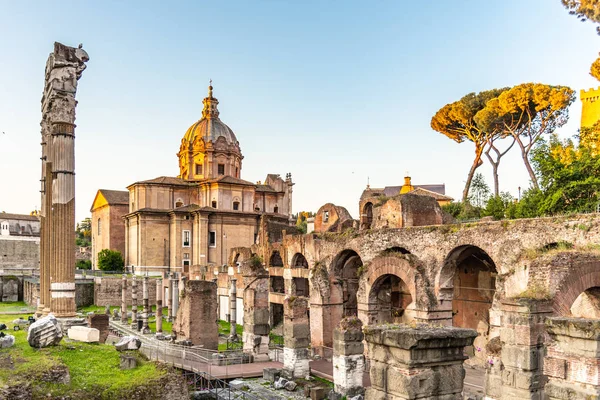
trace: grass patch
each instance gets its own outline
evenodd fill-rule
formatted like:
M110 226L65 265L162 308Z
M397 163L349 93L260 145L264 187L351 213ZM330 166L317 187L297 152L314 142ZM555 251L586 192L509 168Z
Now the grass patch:
M15 302L0 302L0 314L5 313L25 312L25 313L29 312L33 313L35 311L35 307L28 306L25 302L21 301ZM24 308L27 311L23 311Z
M219 329L219 334L228 335L230 334L230 326L231 326L229 322L221 320L218 321ZM243 331L243 326L237 323L236 327L236 331L238 335L242 335Z
M63 339L59 345L42 349L37 349L30 347L26 339L27 334L24 330L8 332L15 336L15 344L12 348L0 349L0 385L21 385L27 382L33 383L34 397L47 396L59 396L79 391L97 394L102 393L103 398L118 398L118 393L124 390L128 390L132 387L144 385L155 379L159 379L167 372L163 369L159 368L153 363L146 361L140 357L138 361L138 367L131 370L120 370L120 354L110 345L73 342ZM40 377L50 369L63 365L70 370L71 383L67 385L55 382L41 382ZM0 323L5 323L11 329L13 319L19 318L17 314L0 316ZM19 316L26 319L29 315L26 314Z

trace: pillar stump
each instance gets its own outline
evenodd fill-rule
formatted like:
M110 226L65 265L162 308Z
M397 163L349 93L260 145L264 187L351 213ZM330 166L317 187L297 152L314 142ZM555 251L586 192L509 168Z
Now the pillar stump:
M268 361L270 324L269 323L269 276L267 271L262 268L262 265L247 265L243 263L242 268L244 286L243 297L244 313L243 324L244 328L243 333L243 347L245 351L252 352L256 361Z
M596 399L600 397L600 321L576 318L568 318L556 317L546 319L546 329L552 340L547 349L547 354L544 360L544 372L548 380L544 389L547 398L551 400Z
M217 297L217 285L211 282L195 280L190 280L185 282L185 287L182 293L179 308L173 326L173 331L178 340L189 340L195 345L200 345L207 349L214 350L218 350Z
M122 280L122 284L121 291L122 289L121 310L121 323L126 325L128 323L127 310L127 275L123 273Z
M137 313L137 285L136 276L134 275L133 274L131 287L132 305L132 316L131 327L136 330L138 329L137 326L138 326L137 321L138 316Z
M149 280L148 276L144 276L143 279L143 286L142 284L143 290L142 289L143 297L143 308L142 319L143 323L141 332L144 334L152 333L148 325L149 309L149 294L148 290Z
M506 299L501 302L500 307L502 324L500 331L500 347L499 356L490 358L494 364L487 367L486 372L485 392L488 399L542 399L545 382L542 365L545 336L545 319L553 313L551 302L546 301L529 299Z
M163 304L162 300L163 296L163 284L162 279L157 279L156 286L157 284L156 293L156 333L162 333L162 312Z
M288 379L305 378L310 372L309 362L310 360L308 347L310 343L310 330L307 312L308 300L303 297L298 297L290 296L285 298L284 303L284 331L283 368L282 375Z
M364 331L370 357L370 370L371 386L366 391L365 400L429 399L434 400L462 400L463 381L465 376L463 365L465 358L464 347L472 345L477 334L474 330L448 327L436 328L429 325L419 325L416 329L405 325L365 326Z
M364 393L363 380L365 365L362 325L362 323L357 317L343 318L339 325L334 329L333 336L333 377L335 388L335 392L343 396L350 397L356 396Z

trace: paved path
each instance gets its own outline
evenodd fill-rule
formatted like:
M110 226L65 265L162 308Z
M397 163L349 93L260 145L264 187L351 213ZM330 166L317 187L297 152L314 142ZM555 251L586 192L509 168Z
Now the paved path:
M326 379L333 382L333 366L332 362L323 359L310 362L311 373L316 376ZM363 387L370 387L371 385L369 371L365 371L363 375Z

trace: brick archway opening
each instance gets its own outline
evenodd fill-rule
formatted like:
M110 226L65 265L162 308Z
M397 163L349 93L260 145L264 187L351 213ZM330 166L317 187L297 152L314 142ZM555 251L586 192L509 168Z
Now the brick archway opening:
M596 260L573 265L570 274L558 284L553 304L554 313L560 316L573 316L573 311L578 315L590 315L596 311L596 305L600 306L600 302L595 303L596 294L600 294L600 261ZM587 308L587 311L582 309L582 307ZM590 316L584 316L586 319Z
M308 279L300 277L293 277L292 280L291 294L296 296L309 297L309 283ZM304 255L300 253L296 253L292 259L291 268L299 268L308 269L309 267L308 262Z
M375 281L372 286L369 295L369 324L398 323L407 322L407 316L404 314L408 307L413 301L413 299L407 284L399 276L392 274L384 274Z
M371 202L367 202L364 206L361 215L361 229L371 229L371 227L373 219L373 203Z
M359 283L358 275L363 263L361 257L353 250L347 249L337 254L332 263L333 275L333 280L341 280L341 285L331 285L332 297L342 304L342 313L343 317L353 316L357 316L357 295ZM339 293L333 293L337 291Z

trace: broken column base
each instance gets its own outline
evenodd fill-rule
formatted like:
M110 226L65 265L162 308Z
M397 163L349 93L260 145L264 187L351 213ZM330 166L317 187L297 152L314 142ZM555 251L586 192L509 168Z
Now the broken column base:
M254 356L256 362L269 360L269 336L258 335L250 333L244 331L242 335L243 341L243 350L246 352L251 352Z
M284 364L282 372L282 376L288 379L293 379L304 378L310 374L309 360L309 350L305 348L296 349L292 348L284 347L283 351L284 355Z
M335 392L339 393L347 397L352 397L360 394L364 394L363 379L363 375L365 367L364 355L352 355L346 356L338 355L334 355L333 360L333 374L335 385Z

